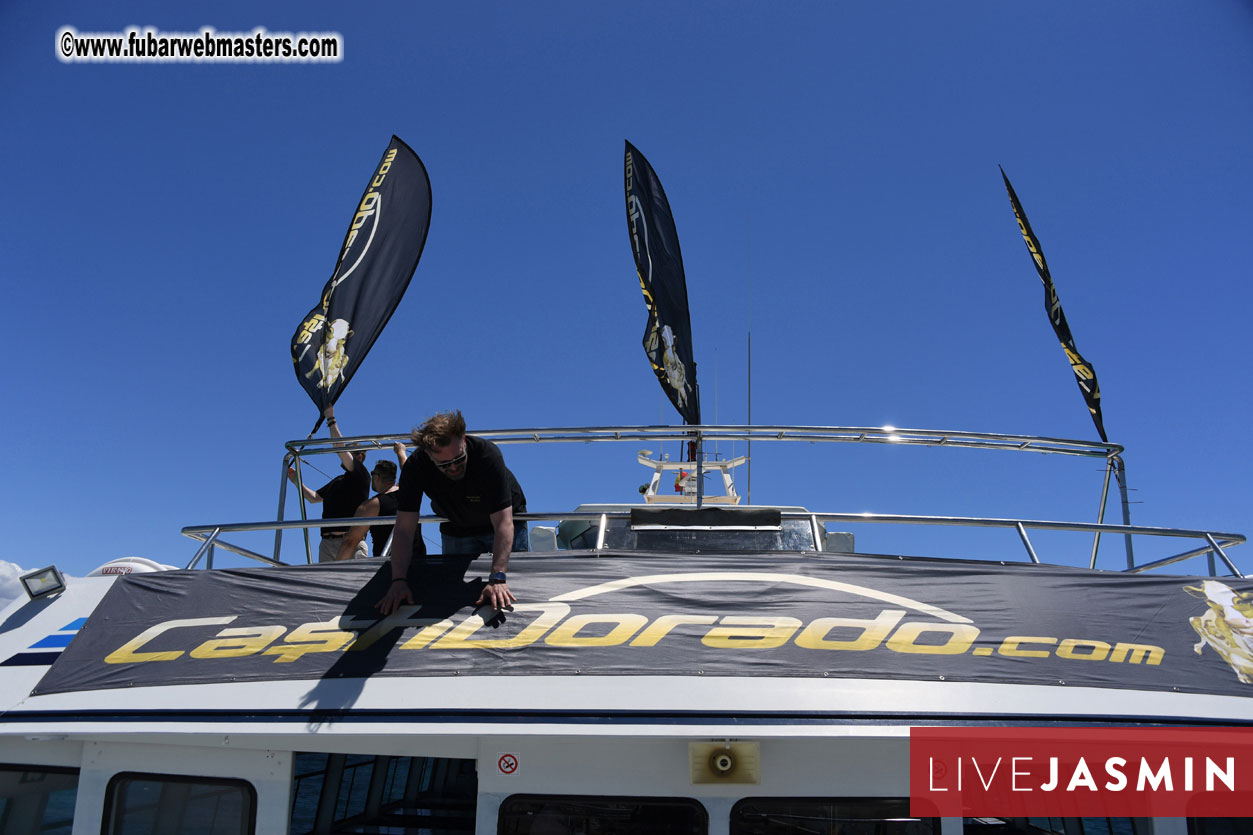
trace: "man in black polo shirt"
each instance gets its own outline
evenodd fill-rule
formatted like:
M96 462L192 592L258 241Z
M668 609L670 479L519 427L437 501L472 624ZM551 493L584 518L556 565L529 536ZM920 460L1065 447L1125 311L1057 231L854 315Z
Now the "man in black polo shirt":
M312 490L308 485L303 485L305 501L323 504L322 519L352 517L361 503L365 501L369 494L371 478L365 467L365 452L338 452L344 472L316 491ZM348 533L349 527L337 527L322 528L318 559L318 563L336 561L344 536ZM324 412L331 437L342 438L334 413L334 406L328 406ZM349 557L366 558L368 554L363 541ZM286 476L296 484L296 474L294 468L289 468Z
M406 577L413 553L413 544L423 493L430 499L432 512L450 520L440 526L443 554L478 554L490 550L492 557L490 580L476 604L490 603L498 610L517 600L508 587L506 572L511 552L529 550L529 539L525 522L513 523L513 513L526 513L526 499L513 473L506 467L498 447L490 441L465 434L465 422L459 410L435 415L415 430L412 437L419 450L405 462L400 477L391 561L392 583L377 607L385 616L394 612L401 604L414 602Z

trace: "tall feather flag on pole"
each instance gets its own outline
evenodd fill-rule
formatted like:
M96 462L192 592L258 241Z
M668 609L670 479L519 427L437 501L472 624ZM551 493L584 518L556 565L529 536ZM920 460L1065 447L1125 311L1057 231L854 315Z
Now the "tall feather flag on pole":
M357 205L333 273L323 289L320 302L302 320L291 341L291 352L297 378L320 412L335 403L394 312L409 283L423 251L431 217L431 193L428 173L418 156L399 138L394 135Z
M648 311L648 319L642 345L664 391L688 425L700 425L699 391L691 342L691 329L686 284L677 232L667 198L655 171L641 153L627 141L625 152L625 187L628 230L638 276Z
M1078 351L1066 319L1038 239L1033 232L1018 198L1002 167L1001 171L1021 233L1044 286L1045 307L1050 321L1066 355L1102 442L1109 443L1102 421L1099 385L1092 364L1086 361Z

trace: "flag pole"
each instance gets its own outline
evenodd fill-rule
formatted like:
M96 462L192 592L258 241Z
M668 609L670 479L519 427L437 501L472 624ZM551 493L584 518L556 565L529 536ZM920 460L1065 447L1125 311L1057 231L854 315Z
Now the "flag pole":
M703 506L704 491L703 486L703 453L701 435L697 432L696 448L697 468L696 474L697 478L697 509Z

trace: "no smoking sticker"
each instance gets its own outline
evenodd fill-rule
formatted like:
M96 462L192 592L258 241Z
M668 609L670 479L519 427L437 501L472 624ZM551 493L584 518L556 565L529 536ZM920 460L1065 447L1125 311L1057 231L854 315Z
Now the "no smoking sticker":
M517 772L519 765L518 757L514 754L508 753L504 753L499 756L497 765L499 774L506 776L512 776Z

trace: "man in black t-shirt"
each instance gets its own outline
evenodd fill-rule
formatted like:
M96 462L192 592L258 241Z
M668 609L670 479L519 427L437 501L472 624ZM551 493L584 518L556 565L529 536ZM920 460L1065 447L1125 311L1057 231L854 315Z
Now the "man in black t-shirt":
M398 490L397 481L397 465L387 460L379 460L371 472L373 488L377 494L359 505L354 515L358 517L391 517L396 515ZM373 556L382 556L393 529L392 524L366 525L353 526L342 540L337 559L342 560L350 559L359 554L358 546L368 534L373 543ZM397 441L393 445L399 464L403 466L408 457L404 443ZM420 524L414 538L415 552L425 556L425 545L421 536Z
M413 432L413 438L420 451L409 457L401 472L391 559L392 579L390 587L376 607L386 616L394 612L401 604L414 602L407 580L422 495L429 497L433 512L450 520L440 525L443 554L478 554L488 550L492 553L491 575L477 604L489 602L498 610L517 600L508 588L506 570L511 552L530 550L525 522L514 523L513 514L526 512L526 499L513 473L506 467L498 447L490 441L465 434L465 423L460 411L437 414Z
M359 505L369 496L370 478L364 465L365 453L342 451L338 453L344 472L316 491L303 484L304 499L310 503L323 503L322 519L353 517ZM336 560L344 537L349 530L348 526L322 527L318 563ZM331 437L339 439L343 437L338 427L333 406L328 406L324 412ZM357 551L349 556L367 557L365 546L362 542ZM294 484L297 480L295 470L289 467L287 476Z

